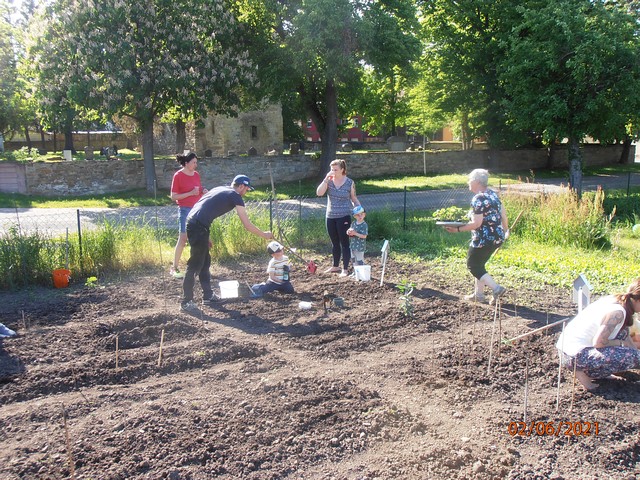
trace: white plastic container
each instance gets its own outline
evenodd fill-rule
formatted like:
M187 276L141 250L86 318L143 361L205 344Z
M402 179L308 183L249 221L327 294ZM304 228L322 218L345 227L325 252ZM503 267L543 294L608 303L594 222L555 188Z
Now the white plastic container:
M219 281L220 293L220 298L223 299L234 298L238 298L239 281Z
M371 266L369 265L356 265L355 267L354 265L355 276L356 280L361 281L370 281L371 277Z
M302 301L300 301L299 304L299 309L302 310L310 310L312 307L312 302Z

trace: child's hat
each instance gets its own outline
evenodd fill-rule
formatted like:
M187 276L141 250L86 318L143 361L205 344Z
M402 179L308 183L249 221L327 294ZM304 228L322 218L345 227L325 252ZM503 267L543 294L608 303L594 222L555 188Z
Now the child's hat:
M364 208L360 205L354 207L352 211L353 216L354 215L362 213L366 213L365 212Z
M268 244L267 249L268 253L272 254L277 252L283 250L283 246L278 242L276 241L272 241Z

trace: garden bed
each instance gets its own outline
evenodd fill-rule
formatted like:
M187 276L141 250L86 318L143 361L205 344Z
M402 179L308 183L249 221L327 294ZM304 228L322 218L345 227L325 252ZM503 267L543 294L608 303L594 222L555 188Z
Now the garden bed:
M453 278L415 266L388 265L384 285L380 286L380 265L373 260L372 281L365 283L326 274L309 275L302 267L292 272L296 295L272 295L260 300L228 300L193 316L179 311L180 283L166 275L135 277L58 290L43 289L3 295L3 323L20 334L0 342L0 442L0 476L4 479L50 479L54 478L147 479L388 479L463 478L559 479L632 478L640 474L637 405L640 398L640 376L630 372L624 380L603 382L597 393L585 393L564 371L559 392L555 329L510 345L498 342L574 313L569 292L547 288L507 294L501 309L458 300L471 278ZM263 281L262 267L240 263L213 269L215 280ZM406 278L416 283L413 319L403 315L397 284ZM539 435L513 435L508 431L523 420L545 424ZM324 306L326 298L344 297L344 307ZM547 426L558 428L561 421L574 422L554 436ZM299 301L313 302L310 310L298 309Z

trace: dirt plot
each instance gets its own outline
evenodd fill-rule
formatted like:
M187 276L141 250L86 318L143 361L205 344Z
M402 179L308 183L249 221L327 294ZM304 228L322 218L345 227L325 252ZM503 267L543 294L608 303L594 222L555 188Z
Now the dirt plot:
M557 329L508 346L498 342L573 313L569 293L546 287L521 293L509 292L500 310L458 300L471 278L450 278L424 268L389 265L384 286L379 286L379 264L373 263L373 281L365 283L330 275L294 271L295 295L272 295L260 300L229 300L192 316L178 311L180 284L168 278L148 276L117 280L99 286L2 294L3 322L20 335L3 341L0 350L0 478L5 479L341 479L632 479L640 477L640 450L637 405L640 395L640 374L628 373L623 380L603 382L596 394L574 388L566 371L557 397L557 356L554 346ZM263 276L254 263L214 268L216 280L261 281ZM416 283L414 319L403 317L395 284L406 277ZM542 434L510 435L509 424L525 420ZM344 307L324 306L325 289L329 298L344 297ZM299 301L312 301L312 310L299 310Z

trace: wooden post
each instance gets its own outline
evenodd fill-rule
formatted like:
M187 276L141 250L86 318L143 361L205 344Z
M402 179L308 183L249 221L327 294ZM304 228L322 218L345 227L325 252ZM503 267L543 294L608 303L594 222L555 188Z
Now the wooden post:
M164 335L165 331L163 327L161 334L161 338L159 350L159 354L157 366L159 367L161 366L162 358L162 351L164 339Z

